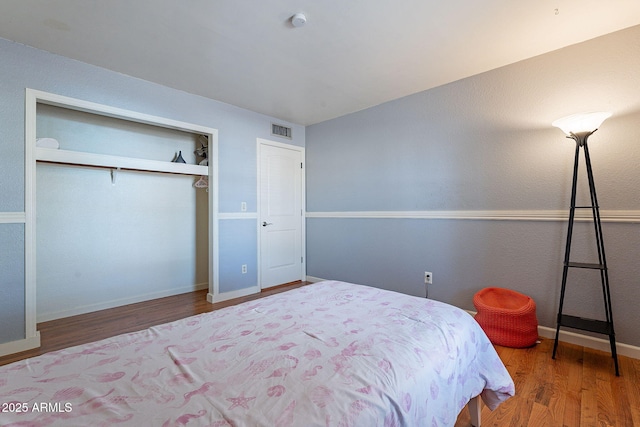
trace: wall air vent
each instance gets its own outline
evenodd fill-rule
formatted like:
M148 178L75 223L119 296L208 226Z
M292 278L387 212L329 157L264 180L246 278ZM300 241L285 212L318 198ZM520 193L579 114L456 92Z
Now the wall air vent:
M272 123L272 129L271 134L277 136L289 139L292 139L292 129L289 127Z

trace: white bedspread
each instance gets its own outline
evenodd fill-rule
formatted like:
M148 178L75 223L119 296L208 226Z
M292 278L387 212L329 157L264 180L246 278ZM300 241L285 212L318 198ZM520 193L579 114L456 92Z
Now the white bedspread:
M4 426L102 426L115 424L141 426L451 426L470 398L480 394L492 409L515 392L513 382L486 336L470 314L440 302L359 285L327 281L141 331L55 352L0 367L0 424Z

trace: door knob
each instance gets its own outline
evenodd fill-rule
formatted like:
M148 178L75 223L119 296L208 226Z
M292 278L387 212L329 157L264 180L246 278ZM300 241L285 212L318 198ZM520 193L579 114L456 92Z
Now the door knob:
M265 221L263 221L262 226L265 227L269 225L274 225L271 223L269 223Z

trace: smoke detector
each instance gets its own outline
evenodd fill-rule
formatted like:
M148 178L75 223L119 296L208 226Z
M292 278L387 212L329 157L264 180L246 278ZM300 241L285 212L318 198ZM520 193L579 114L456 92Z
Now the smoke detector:
M291 22L294 27L301 27L305 25L307 21L307 19L304 13L297 13L291 17Z

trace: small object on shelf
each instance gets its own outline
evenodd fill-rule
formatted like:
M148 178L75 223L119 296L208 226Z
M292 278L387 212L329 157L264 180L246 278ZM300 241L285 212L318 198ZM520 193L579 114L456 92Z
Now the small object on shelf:
M186 163L186 162L183 158L181 154L181 151L179 151L178 155L176 157L173 161L175 163Z
M201 147L195 150L194 153L198 156L204 158L198 164L202 166L208 166L208 146L203 142L208 140L205 137L201 135L199 139L201 140Z
M56 139L47 137L45 138L37 138L36 141L36 147L48 148L53 149L59 149L59 143Z

